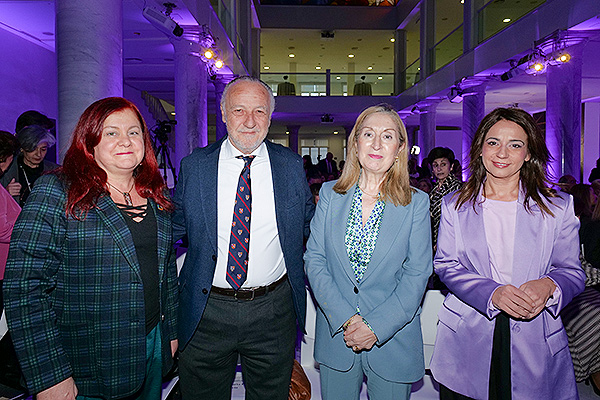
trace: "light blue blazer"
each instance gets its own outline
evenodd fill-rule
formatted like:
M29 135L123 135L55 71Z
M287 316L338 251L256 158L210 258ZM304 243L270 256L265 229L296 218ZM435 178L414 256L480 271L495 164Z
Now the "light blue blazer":
M328 182L323 185L315 214L311 224L311 232L305 255L305 270L319 309L316 324L315 360L335 370L346 371L352 367L356 354L345 345L341 326L354 314L359 305L363 317L370 324L378 339L374 347L365 352L370 368L382 378L396 382L415 382L424 375L424 362L422 336L420 322L420 305L427 281L432 272L432 261L429 204L429 197L421 191L413 192L411 204L395 207L392 203L386 204L376 245L369 264L361 282L357 284L344 241L347 221L355 189L351 189L344 196L331 190L335 182Z

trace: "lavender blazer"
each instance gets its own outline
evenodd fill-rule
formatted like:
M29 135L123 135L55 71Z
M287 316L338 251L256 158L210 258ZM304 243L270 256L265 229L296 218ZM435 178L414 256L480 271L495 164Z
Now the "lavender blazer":
M577 395L572 363L565 331L559 315L560 310L584 289L585 276L579 261L578 220L574 214L572 196L560 193L549 206L555 217L545 216L534 202L530 213L525 210L521 191L518 202L512 282L517 287L528 281L545 277L552 279L560 290L560 295L535 318L529 321L510 320L512 399L576 399ZM443 201L437 253L434 260L435 271L450 290L438 315L439 321L435 347L430 367L436 380L454 391L476 399L487 399L493 335L496 314L500 311L488 308L493 291L502 285L492 280L481 205L464 204L459 210L454 209L456 200L450 193Z

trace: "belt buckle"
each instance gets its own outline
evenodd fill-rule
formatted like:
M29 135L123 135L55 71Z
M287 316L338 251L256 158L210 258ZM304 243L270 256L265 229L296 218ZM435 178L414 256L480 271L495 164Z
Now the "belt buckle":
M234 294L234 298L237 300L246 300L251 301L255 299L255 288L251 288L253 289L246 289L241 293L246 293L251 292L252 294L251 298L247 299L243 298L239 298L238 295L240 293L239 291L235 291Z

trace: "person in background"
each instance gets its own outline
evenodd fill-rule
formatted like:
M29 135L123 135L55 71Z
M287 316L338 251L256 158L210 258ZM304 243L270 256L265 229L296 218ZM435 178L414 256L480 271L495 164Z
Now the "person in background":
M409 187L407 136L405 127L398 115L389 105L382 104L365 109L359 116L348 140L347 162L339 181L325 183L322 188L305 254L305 271L318 306L314 358L320 365L321 394L323 399L358 400L365 375L369 399L409 399L412 383L424 376L423 344L419 314L420 305L431 270L431 243L428 198L426 194Z
M139 111L133 103L120 97L110 97L95 102L84 111L76 126L61 169L39 178L14 227L4 281L4 290L7 321L29 391L39 400L54 399L77 399L82 400L123 398L145 400L160 399L162 375L170 369L176 347L177 274L173 245L170 212L172 205L166 194L166 187L158 169L147 127Z
M450 172L455 158L453 151L445 147L435 147L429 153L427 157L430 163L432 173L434 178L435 184L433 188L429 193L430 201L430 209L432 236L432 242L434 251L437 243L438 231L440 219L442 198L446 195L461 188L461 182Z
M417 188L429 194L433 188L433 184L431 182L429 178L421 178L423 179L419 179L417 183Z
M337 179L338 175L338 170L336 161L334 159L333 153L329 152L326 155L325 159L318 161L317 167L321 173L325 177L325 181L329 181L332 180Z
M310 184L310 189L313 196L313 200L316 206L319 200L319 195L322 184L320 183L315 183L311 185Z
M44 159L49 149L55 144L55 137L45 128L38 125L29 125L17 132L16 137L20 144L21 148L21 152L12 163L2 178L0 178L0 182L22 207L29 196L36 181L42 174L56 169L58 165Z
M18 132L22 129L28 126L35 125L41 126L47 130L51 132L51 134L55 136L56 132L56 121L39 112L35 110L29 110L22 113L17 119L15 125L15 132Z
M588 181L591 183L596 180L600 179L600 157L596 162L596 166L592 169L588 178Z
M579 260L578 220L574 214L572 197L563 193L554 193L549 186L546 171L549 155L544 136L529 113L517 108L499 108L484 117L474 136L470 150L470 178L459 191L443 199L437 252L434 261L435 272L450 291L439 312L436 340L430 368L436 381L440 383L440 399L504 399L521 400L540 399L549 400L578 399L577 390L567 338L559 313L584 287L585 275Z
M576 179L571 175L564 175L559 178L558 182L558 186L560 190L566 193L570 193L572 187L578 183Z

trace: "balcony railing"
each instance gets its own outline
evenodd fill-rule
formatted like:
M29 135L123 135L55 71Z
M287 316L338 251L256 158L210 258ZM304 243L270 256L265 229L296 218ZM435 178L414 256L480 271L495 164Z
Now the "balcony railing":
M385 96L394 96L394 73L340 73L327 71L320 73L277 73L273 72L261 73L261 79L270 86L275 94L282 95L291 95L290 85L283 85L278 89L279 85L288 82L294 85L294 95L299 96L358 96L362 95ZM283 78L287 75L287 79Z

